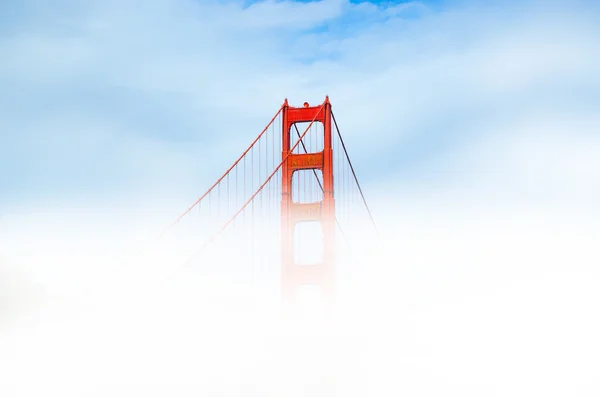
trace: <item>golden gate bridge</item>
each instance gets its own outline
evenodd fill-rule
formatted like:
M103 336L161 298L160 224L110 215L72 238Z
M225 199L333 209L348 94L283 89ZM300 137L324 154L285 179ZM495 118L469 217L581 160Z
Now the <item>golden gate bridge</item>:
M162 234L162 241L168 241L183 257L188 265L217 258L220 263L240 263L249 265L253 281L259 278L262 270L279 267L281 294L286 301L294 300L301 289L308 287L317 288L323 298L332 298L335 289L336 267L350 260L357 260L356 251L368 241L376 241L378 231L349 155L328 97L317 107L305 103L300 107L291 107L286 99L266 126L228 169L194 202L174 220Z

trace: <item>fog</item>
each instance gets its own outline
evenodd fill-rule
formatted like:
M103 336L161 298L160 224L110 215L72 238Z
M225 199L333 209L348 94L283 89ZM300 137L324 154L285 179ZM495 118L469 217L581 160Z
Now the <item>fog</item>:
M175 246L157 238L163 219L148 212L122 218L95 211L38 211L34 214L4 216L2 224L0 387L2 395L117 395L330 396L401 395L497 396L570 395L577 384L577 395L596 395L600 390L597 382L600 321L596 313L600 299L597 243L600 232L596 219L585 211L485 205L471 207L447 200L436 205L421 201L398 208L387 195L374 199L379 205L381 240L364 228L359 231L363 238L352 242L352 255L345 255L340 243L335 305L326 308L310 293L294 306L284 304L279 297L279 262L252 263L241 248L221 246L188 263L189 256L175 251ZM264 245L278 249L275 241Z

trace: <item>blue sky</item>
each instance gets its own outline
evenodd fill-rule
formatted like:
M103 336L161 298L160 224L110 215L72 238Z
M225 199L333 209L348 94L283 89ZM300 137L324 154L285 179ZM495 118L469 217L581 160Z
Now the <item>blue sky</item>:
M249 143L287 96L292 103L319 102L329 94L362 181L376 189L421 193L445 190L448 185L474 196L494 186L508 196L522 197L525 188L535 200L548 196L544 178L554 176L565 186L585 174L589 183L575 196L564 197L565 203L591 203L598 195L596 161L587 149L599 146L597 106L600 102L599 7L589 2L485 2L465 1L363 2L327 0L321 2L149 1L110 1L84 2L60 0L49 5L35 1L4 1L0 7L0 86L0 129L3 139L0 162L0 207L93 201L137 201L144 197L172 196L187 202L194 199ZM549 170L556 155L573 165L553 174ZM527 142L542 152L521 158ZM548 162L536 166L536 175L522 171L541 158Z

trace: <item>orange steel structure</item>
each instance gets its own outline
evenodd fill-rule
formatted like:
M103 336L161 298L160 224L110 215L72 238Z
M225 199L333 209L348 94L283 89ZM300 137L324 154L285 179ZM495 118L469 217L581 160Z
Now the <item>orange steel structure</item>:
M282 175L281 228L282 260L281 283L283 299L293 301L302 286L319 286L325 299L332 297L333 289L335 250L335 211L331 105L327 96L325 102L318 106L310 106L306 102L303 107L290 107L286 99L282 108ZM299 222L319 222L322 228L323 248L323 259L318 263L303 265L295 263L294 252L294 234ZM291 145L291 129L295 123L318 122L323 124L323 150L315 153L294 154ZM323 201L308 203L298 203L293 200L293 174L301 170L321 170L323 179Z
M351 162L327 96L325 101L314 107L305 102L303 107L291 107L286 99L268 124L221 177L168 227L163 234L182 221L196 234L194 219L198 219L206 238L204 244L188 259L188 263L228 230L232 232L228 237L243 250L250 248L253 283L255 274L254 263L255 254L262 261L280 260L282 297L289 302L294 300L303 286L320 286L325 303L332 302L334 291L334 270L336 258L336 233L338 229L343 240L349 244L340 222L349 221L356 216L357 205L364 206L376 233L377 229ZM281 256L273 258L265 252L272 240L258 239L263 225L280 229ZM322 247L322 256L311 263L300 263L300 256L313 256L319 247L308 246L303 238L311 239L311 243ZM300 230L306 221L317 225L321 230ZM306 129L298 128L299 123L308 124ZM199 212L197 217L190 217L192 210ZM255 225L261 226L257 235ZM278 126L281 121L281 132Z

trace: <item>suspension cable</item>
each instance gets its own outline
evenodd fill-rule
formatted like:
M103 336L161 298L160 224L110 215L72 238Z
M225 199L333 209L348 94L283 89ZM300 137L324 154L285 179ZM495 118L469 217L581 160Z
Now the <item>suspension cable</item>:
M334 122L335 127L347 160L349 165L355 181L358 188L364 204L367 210L370 219L372 223L378 237L379 239L380 234L376 224L370 210L362 190L350 159L343 140L333 112L331 112L332 118Z
M298 146L311 127L314 123L316 119L322 111L326 103L323 103L306 129L300 137L300 138L287 153L286 155L279 164L264 182L257 190L245 203L219 230L208 239L202 247L199 252L197 252L188 259L187 264L191 261L195 255L202 251L222 233L235 219L254 199L262 190L265 186L279 170L288 158Z
M174 221L161 233L161 236L175 225L186 215L199 203L229 174L232 169L238 165L238 164L253 147L258 140L262 137L267 130L279 115L283 109L283 104L267 125L257 137L243 153L223 175L201 196L186 210Z

